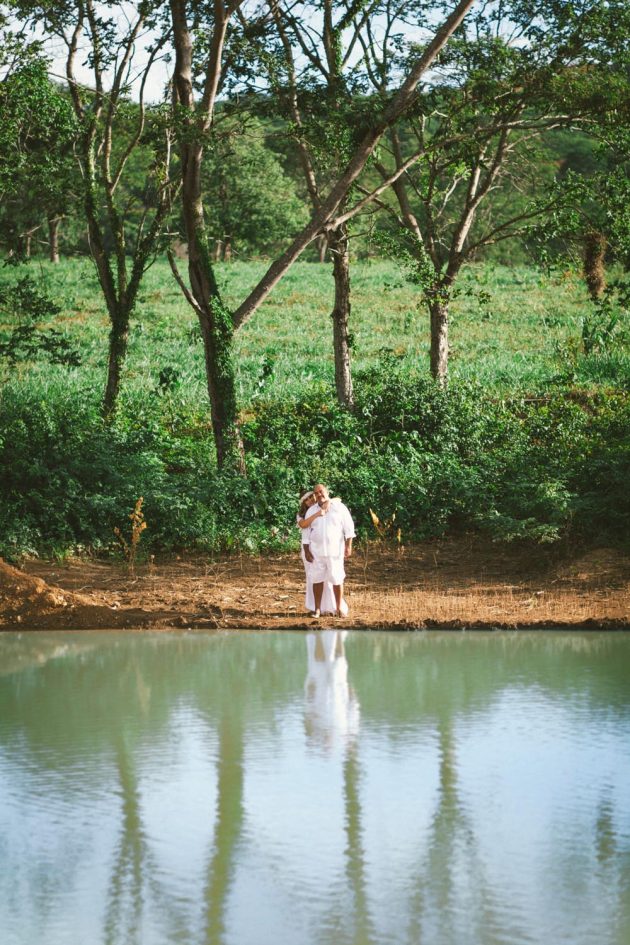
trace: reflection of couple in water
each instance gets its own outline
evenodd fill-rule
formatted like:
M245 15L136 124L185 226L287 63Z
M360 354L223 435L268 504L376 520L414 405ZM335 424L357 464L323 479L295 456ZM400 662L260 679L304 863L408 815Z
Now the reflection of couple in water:
M310 632L306 635L307 657L307 674L305 682L306 710L305 721L307 734L312 741L327 750L343 745L350 747L355 743L359 728L360 709L356 695L349 683L345 644L348 631L344 630L323 629L315 633Z
M301 498L297 522L302 534L302 556L306 573L306 607L316 618L327 612L340 617L347 615L348 607L343 595L343 585L345 578L344 560L352 555L352 541L355 535L353 522L349 511L340 499L330 498L327 487L318 483L312 491L306 492Z

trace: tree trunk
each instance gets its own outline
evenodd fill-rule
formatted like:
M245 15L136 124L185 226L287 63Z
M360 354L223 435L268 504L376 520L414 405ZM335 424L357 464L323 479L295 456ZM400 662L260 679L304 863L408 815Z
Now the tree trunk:
M103 414L106 420L113 416L117 402L121 384L122 371L126 356L128 345L130 312L124 310L111 317L112 325L109 336L109 351L107 380L103 404Z
M607 243L605 236L600 231L592 230L586 234L584 242L584 275L588 290L592 300L597 301L601 296L605 288L605 258Z
M188 267L191 291L185 295L197 311L203 338L207 381L218 468L231 464L245 474L244 450L237 422L236 389L233 361L233 343L234 325L232 315L222 302L214 273L205 225L201 181L204 140L200 130L207 132L211 126L215 100L221 77L221 60L230 11L217 4L216 8L221 14L216 20L210 40L210 55L199 115L194 119L195 106L193 88L193 42L187 19L186 4L181 0L170 0L176 54L173 78L176 100L187 114L187 127L179 142L182 174L182 207L188 242Z
M222 306L221 301L217 298L209 301L207 310L199 314L199 318L204 345L207 386L210 401L212 425L216 448L217 466L222 469L226 464L236 466L241 473L245 474L244 450L236 418L236 389L233 362L233 336L230 312Z
M434 300L429 304L430 316L431 339L430 352L430 367L432 376L442 385L446 384L448 368L448 302Z
M353 408L354 402L351 369L349 322L351 308L350 297L350 271L347 227L343 225L329 235L328 245L332 258L335 289L334 298L334 307L332 312L336 394L339 403L348 408Z
M60 260L59 249L59 229L61 220L60 216L54 214L48 216L49 248L49 254L50 262L54 264L59 264Z
M317 240L318 260L320 264L324 263L326 259L327 248L328 248L326 237L322 234Z
M85 155L87 171L85 181L84 205L88 228L88 238L91 256L95 264L99 281L107 307L111 325L109 340L108 367L106 384L102 407L103 416L106 420L111 419L115 411L121 383L122 370L127 352L130 315L133 305L130 299L123 293L127 286L115 280L110 258L105 248L103 236L99 223L99 211L96 182L94 144L88 140L85 149ZM118 277L122 274L119 266Z
M234 332L231 313L222 302L212 266L202 222L185 202L184 207L189 249L189 275L192 293L197 309L203 339L207 385L211 409L211 415L218 468L230 464L245 472L244 450L237 422L236 386L233 359L233 336Z
M96 266L99 281L106 303L111 324L109 339L108 368L106 384L102 407L102 412L105 419L110 419L115 411L121 384L122 371L127 353L130 317L135 301L135 295L131 298L125 294L121 299L119 288L115 282L109 258L104 249L101 233L94 212L94 206L92 202L93 194L90 190L86 199L86 214L88 218L88 231L91 254Z

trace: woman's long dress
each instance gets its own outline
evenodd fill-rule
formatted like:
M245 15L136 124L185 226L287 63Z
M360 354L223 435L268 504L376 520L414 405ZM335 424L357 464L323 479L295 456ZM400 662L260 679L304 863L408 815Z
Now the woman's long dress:
M305 600L305 606L306 610L311 612L315 610L315 604L312 578L310 572L312 567L305 557L303 544L302 543L300 554L304 565L306 577ZM324 585L320 610L321 614L333 614L337 611L333 588L331 582L325 582ZM345 616L348 612L348 606L346 601L342 598L340 612ZM299 521L299 514L295 519ZM308 518L308 509L305 518Z

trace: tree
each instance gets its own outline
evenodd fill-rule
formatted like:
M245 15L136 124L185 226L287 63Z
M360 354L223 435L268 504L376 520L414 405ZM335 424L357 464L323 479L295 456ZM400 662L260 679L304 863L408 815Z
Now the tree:
M411 116L389 130L388 146L375 164L384 180L392 177L392 167L399 175L392 187L396 203L381 203L393 219L396 250L412 269L429 312L431 331L431 374L443 384L447 378L449 307L462 266L487 246L526 234L533 223L558 208L558 194L536 194L526 177L535 169L534 143L551 128L587 126L597 113L609 108L615 45L619 45L617 15L628 16L618 5L594 1L582 5L551 3L542 7L518 0L513 3L485 6L464 25L438 59L438 66ZM372 80L379 95L386 92L397 55L380 52L372 42L367 49ZM534 194L530 199L513 199L522 189Z
M110 319L108 369L103 404L104 415L109 418L115 410L128 343L129 325L143 276L158 250L163 229L177 190L170 178L171 129L159 107L147 108L144 103L144 92L151 69L166 44L167 33L160 29L160 2L147 0L140 3L131 22L125 19L116 3L98 3L93 0L67 0L63 3L20 1L14 7L23 22L37 22L64 43L67 51L66 66L67 85L79 131L76 146L89 244ZM148 164L139 222L130 223L130 203L121 199L122 184L132 156L143 146L152 154ZM89 49L88 60L94 85L88 89L77 80L76 66L79 49L85 43ZM132 103L130 97L133 69L139 89L139 104ZM137 62L138 46L145 41L147 58L141 65Z
M253 37L249 40L257 53L256 61L267 73L275 104L284 118L298 154L305 186L314 212L320 207L322 196L349 160L372 116L388 96L368 96L369 49L376 46L385 55L382 46L392 34L400 35L410 14L417 18L421 12L415 0L406 0L394 7L378 0L324 0L306 5L300 13L299 5L282 6L278 0L269 0L277 36ZM350 270L350 233L348 219L326 228L321 245L325 252L327 246L333 264L334 300L332 313L335 383L338 400L343 406L352 407L354 398L351 371L351 334L349 327L351 308ZM374 24L388 15L390 19L384 40L377 38ZM339 207L346 210L352 201L349 193Z
M299 19L293 10L282 9L278 0L269 0L283 55L279 61L267 52L260 57L261 62L270 64L270 80L274 93L274 100L281 105L297 150L306 188L314 212L320 208L322 191L338 177L359 142L368 106L363 93L361 62L352 61L360 34L378 7L378 0L355 0L338 4L325 0L308 8L308 26L305 18ZM327 247L333 265L334 300L332 313L336 397L343 406L352 407L354 402L351 368L351 337L349 326L351 307L350 268L350 238L347 222L342 223L326 232L323 248ZM305 59L305 68L299 70L298 57Z
M174 80L176 98L178 139L181 160L183 213L188 237L190 289L186 286L173 265L179 284L199 317L202 331L214 434L219 466L232 459L244 468L237 423L232 344L234 331L248 319L304 250L321 232L344 200L385 131L414 101L418 82L465 16L474 0L461 0L410 67L400 87L371 119L352 155L311 218L281 255L275 259L263 277L234 312L229 312L223 303L213 269L205 222L201 188L201 170L206 139L213 129L218 91L224 74L224 52L231 19L240 7L239 0L227 6L222 0L214 0L212 15L206 25L203 64L196 63L191 24L184 0L171 0L170 5L176 54ZM191 12L197 27L203 10L196 5ZM200 99L195 98L195 83L199 75Z
M240 2L225 6L222 0L215 0L211 20L208 25L207 56L200 68L194 59L193 31L189 22L185 0L170 0L170 7L176 56L173 80L176 126L182 177L182 211L188 246L188 271L191 289L187 288L177 271L172 253L168 255L174 274L187 299L198 315L204 346L207 382L218 466L233 462L244 471L244 454L237 422L236 392L232 349L233 345L233 328L231 315L222 299L212 264L212 254L205 219L202 192L202 173L204 149L214 124L218 92L223 73L223 56L228 24ZM198 71L202 95L198 103L194 97ZM195 6L192 12L193 17L201 16L203 12Z
M202 171L202 187L205 197L206 221L209 237L214 243L214 258L228 260L235 253L273 254L281 249L287 235L298 230L307 218L306 206L296 193L295 185L287 176L280 161L268 145L264 126L258 119L246 117L243 122L226 117L207 151Z
M70 208L73 198L73 179L75 168L72 150L78 130L70 102L48 78L45 60L29 56L6 75L0 83L0 195L2 199L2 217L0 223L3 239L9 251L21 258L30 256L32 236L47 222L52 262L58 261L58 237L59 221Z

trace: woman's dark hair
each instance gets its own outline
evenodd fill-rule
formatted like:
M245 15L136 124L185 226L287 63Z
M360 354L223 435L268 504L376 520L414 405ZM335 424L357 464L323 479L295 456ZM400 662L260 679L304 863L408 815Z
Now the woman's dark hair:
M308 501L312 496L312 493L309 493L303 500L300 505L299 510L299 517L304 519L305 511L309 508Z

